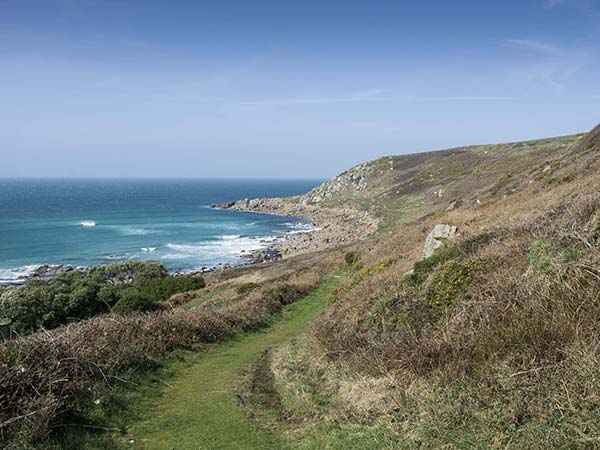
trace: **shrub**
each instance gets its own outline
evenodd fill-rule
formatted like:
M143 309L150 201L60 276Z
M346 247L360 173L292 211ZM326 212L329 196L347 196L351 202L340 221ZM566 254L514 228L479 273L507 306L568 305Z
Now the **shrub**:
M451 261L443 266L437 271L428 287L425 297L428 303L434 310L437 315L445 314L458 302L466 295L473 278L473 272L477 269L478 265L477 261L457 262Z
M359 256L356 252L350 252L346 253L344 258L346 265L351 266L355 264L359 261L360 257Z
M125 315L140 312L146 312L155 310L159 308L159 304L153 298L146 295L137 289L131 288L121 292L120 298L111 310L113 313Z
M531 279L542 276L555 276L562 266L576 260L580 257L582 250L576 246L559 246L549 240L537 240L531 244L528 253L528 260L530 264L530 269L528 273Z
M258 287L257 283L248 282L240 285L236 287L236 291L238 295L245 295L249 293Z
M336 288L330 293L327 299L327 304L332 304L336 302L340 295L347 291L351 289L362 282L367 278L373 274L379 272L383 270L390 265L390 262L383 262L373 266L360 269L354 276L351 281Z
M10 329L20 334L32 333L40 328L52 329L64 324L109 312L120 300L123 293L134 287L139 293L138 298L134 303L132 295L128 293L127 308L119 307L115 311L130 311L134 304L140 305L140 311L148 311L150 304L163 301L176 293L203 288L205 284L203 277L190 275L173 277L169 276L163 266L154 261L145 262L129 261L65 273L49 281L31 280L24 286L5 289L0 294L0 308L4 317L10 320ZM146 298L143 303L140 296Z
M433 255L428 258L418 261L414 264L413 273L406 278L406 282L416 285L423 283L438 266L454 259L463 259L468 257L491 242L495 238L499 237L497 233L491 232L486 232L468 238L460 242L450 245L440 247L434 251Z

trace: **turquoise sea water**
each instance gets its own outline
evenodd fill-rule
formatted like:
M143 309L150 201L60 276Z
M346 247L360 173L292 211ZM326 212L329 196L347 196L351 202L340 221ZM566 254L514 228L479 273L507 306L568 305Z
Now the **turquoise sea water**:
M227 180L10 180L0 180L0 283L16 279L37 265L46 264L65 264L83 266L135 259L153 259L161 261L170 271L190 271L225 263L239 263L242 251L256 250L289 233L302 232L308 225L300 220L268 215L210 209L209 204L244 198L289 196L304 193L319 184L319 180L287 181Z

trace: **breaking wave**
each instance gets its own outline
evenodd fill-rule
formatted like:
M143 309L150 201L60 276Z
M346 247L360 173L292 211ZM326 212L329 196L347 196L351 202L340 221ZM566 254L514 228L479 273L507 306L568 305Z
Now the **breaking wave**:
M20 284L24 283L26 278L34 271L40 267L40 265L28 265L20 267L4 269L0 269L0 285L9 285Z

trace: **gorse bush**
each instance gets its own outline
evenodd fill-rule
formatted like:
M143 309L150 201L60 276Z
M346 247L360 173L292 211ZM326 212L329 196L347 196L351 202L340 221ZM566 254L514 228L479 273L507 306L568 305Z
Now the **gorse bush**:
M147 312L159 309L159 304L150 297L139 290L134 288L130 288L122 291L119 296L119 300L112 306L111 311L116 314L131 314L139 312Z
M358 271L349 282L339 286L333 290L327 299L327 304L333 304L338 298L342 294L347 291L351 289L362 282L367 278L372 275L385 269L391 263L387 262L383 262L373 266L359 269Z
M157 309L160 302L165 300L175 293L202 288L205 284L202 277L193 275L170 277L163 266L156 262L144 262L133 261L94 267L88 270L78 270L63 274L49 281L31 280L24 286L6 289L0 294L0 309L3 318L8 319L10 329L19 334L27 334L42 328L51 329L75 321L93 317L99 314L110 312L114 308L113 312L141 312Z
M473 272L478 268L478 262L474 261L460 262L451 261L440 268L435 274L426 291L425 297L429 305L436 311L437 315L448 313L452 306L461 300L465 297L472 282L473 276Z

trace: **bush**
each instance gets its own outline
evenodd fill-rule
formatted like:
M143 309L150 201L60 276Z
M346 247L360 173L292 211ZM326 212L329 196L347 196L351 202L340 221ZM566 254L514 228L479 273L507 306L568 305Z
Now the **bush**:
M114 306L112 307L111 312L123 315L139 312L146 312L159 309L159 304L152 298L146 295L137 289L132 288L126 290L121 293L120 298Z
M256 283L248 282L240 285L236 287L236 291L238 295L245 295L257 288L258 286Z
M86 319L108 312L126 295L127 299L115 311L126 311L130 313L135 305L139 305L138 312L153 309L150 305L166 300L175 293L198 289L206 286L203 277L190 275L173 277L169 276L163 266L154 261L144 262L131 261L120 263L94 267L88 270L79 270L63 274L49 281L31 280L24 286L5 289L0 293L0 309L4 318L10 320L10 329L19 334L27 334L42 328L51 329L74 321ZM133 300L133 294L127 293L132 288L138 291L137 300Z
M418 261L414 264L413 273L407 277L406 281L416 285L423 283L437 267L449 261L457 259L465 259L487 245L494 239L499 237L497 233L491 232L486 232L468 238L460 242L454 244L441 247L435 250L431 257Z
M441 267L435 274L426 292L426 299L428 303L433 309L436 316L448 313L453 306L465 297L471 284L473 277L473 273L479 265L474 261L468 261L466 262L450 262Z
M347 253L346 253L344 258L346 265L351 266L358 262L360 259L359 255L355 252L349 252Z

